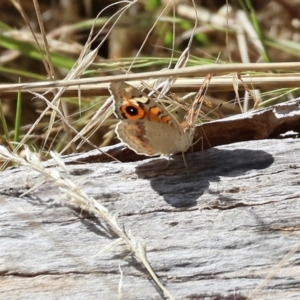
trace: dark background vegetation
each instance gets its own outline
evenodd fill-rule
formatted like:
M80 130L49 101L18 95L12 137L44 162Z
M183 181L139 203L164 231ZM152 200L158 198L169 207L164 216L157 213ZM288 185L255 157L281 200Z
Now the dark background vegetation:
M124 3L113 1L53 1L40 0L38 3L53 61L55 79L63 79L75 63L89 35L93 21L98 16L93 36L102 29L101 33L93 43L92 49L101 44L95 64L87 70L83 77L120 74L120 65L116 66L115 62L120 62L125 69L136 55L137 51L141 49L138 58L144 58L143 62L136 60L131 72L141 72L166 68L172 55L176 58L186 49L195 20L181 15L175 8L175 18L171 7L160 20L159 16L168 1L150 0L139 1L128 9L116 23L112 20L105 24L107 20L124 7ZM249 1L245 0L228 1L231 9L226 8L226 1L217 0L195 1L195 3L200 12L200 16L190 50L191 57L187 65L198 65L215 62L218 56L220 62L241 62L242 53L237 43L237 31L223 27L216 26L211 19L225 17L235 20L238 12L243 12L247 17L254 30L259 30L260 40L265 48L265 55L261 55L246 34L247 52L250 62L283 62L299 60L300 0ZM1 83L34 82L47 80L48 75L32 34L13 2L0 0L0 77ZM22 112L20 116L16 116L16 98L1 97L2 115L1 113L0 142L13 149L12 140L19 142L47 105L33 96L31 101L21 101ZM45 145L45 130L49 124L49 113L40 122L26 143L42 150L52 149L59 151L66 145L65 131L58 117L52 126L51 134ZM79 131L102 104L106 97L82 97L79 109L77 98L61 98L67 110L70 123ZM114 117L109 117L93 135L88 138L98 147L116 142L111 125L115 124ZM225 102L235 99L235 92L214 93L209 91L211 105L215 110L211 118L221 118L228 115L240 113L237 106L226 112L217 108L219 101ZM32 0L21 0L20 4L37 36L41 37L35 8ZM202 11L212 15L209 21L205 23L201 21ZM16 121L20 122L20 135L15 137ZM175 2L184 5L193 9L192 1ZM77 151L86 151L92 147L86 144ZM146 35L157 20L158 22L146 40ZM293 91L293 97L298 95L299 91ZM289 99L285 94L281 101ZM244 27L237 22L237 28ZM174 23L176 30L173 36ZM8 134L3 128L8 128ZM52 96L48 94L50 101ZM141 48L145 40L145 45Z

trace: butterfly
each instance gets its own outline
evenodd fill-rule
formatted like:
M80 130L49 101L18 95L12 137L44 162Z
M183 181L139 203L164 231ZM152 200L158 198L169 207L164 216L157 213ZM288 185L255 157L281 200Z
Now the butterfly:
M114 101L114 114L120 120L116 127L116 133L118 138L127 146L138 154L149 156L165 155L168 156L179 152L184 153L192 146L195 132L195 123L198 117L200 110L200 105L208 86L212 74L208 74L185 117L181 125L166 108L153 98L148 96L143 92L128 84L120 81L111 83L109 89Z

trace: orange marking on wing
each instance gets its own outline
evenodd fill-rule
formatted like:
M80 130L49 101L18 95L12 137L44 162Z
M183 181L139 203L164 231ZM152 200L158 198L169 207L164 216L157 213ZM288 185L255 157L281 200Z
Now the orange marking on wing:
M164 123L168 124L171 120L170 116L166 115L164 116L162 116L161 121L163 123Z
M124 101L122 106L120 108L124 117L125 118L131 120L135 120L144 118L145 114L145 112L141 106L136 105L129 101Z
M150 109L147 114L147 118L151 121L157 122L161 122L160 121L159 117L158 117L161 112L161 110L157 107L154 107L150 108Z

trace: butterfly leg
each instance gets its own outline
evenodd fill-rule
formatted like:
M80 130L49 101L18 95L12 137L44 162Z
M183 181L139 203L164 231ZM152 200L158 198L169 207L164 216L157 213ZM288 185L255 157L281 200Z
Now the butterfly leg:
M182 152L183 161L188 175L190 175L188 169L187 164L185 158L184 152Z
M200 137L194 142L193 143L191 146L192 148L192 153L193 151L193 146L199 142L201 139L202 143L202 151L203 149L203 137L202 136Z

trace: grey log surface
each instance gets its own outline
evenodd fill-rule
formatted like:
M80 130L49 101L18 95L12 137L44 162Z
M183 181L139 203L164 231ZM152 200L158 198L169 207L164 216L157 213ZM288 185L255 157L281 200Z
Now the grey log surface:
M153 158L136 162L120 163L92 163L67 166L73 179L84 191L107 207L111 212L118 213L118 222L123 225L127 233L144 240L147 247L147 257L156 274L175 299L247 299L273 269L273 275L263 288L259 289L253 299L300 299L300 256L299 247L300 177L300 145L298 139L281 139L244 142L221 146L205 151L185 155L190 175L187 175L181 156L174 156L168 167L164 168L167 163L165 158ZM138 262L121 246L107 248L116 238L103 221L70 207L60 204L61 192L53 181L49 181L24 197L19 196L43 177L36 172L24 167L15 167L0 173L0 299L117 299L120 294L122 299L163 299L162 295L143 266ZM275 267L293 248L295 253L288 256L280 267ZM119 291L120 269L123 274L122 285Z

